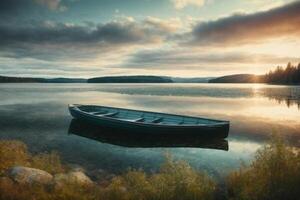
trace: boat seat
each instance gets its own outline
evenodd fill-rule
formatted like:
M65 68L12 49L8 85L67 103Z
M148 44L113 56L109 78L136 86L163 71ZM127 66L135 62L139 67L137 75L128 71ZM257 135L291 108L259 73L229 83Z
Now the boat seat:
M150 123L159 123L164 119L161 117L157 118L156 118L149 122Z
M144 121L144 118L138 118L136 119L126 119L126 121L135 122L140 122Z
M118 114L120 112L113 112L112 113L102 114L98 116L112 117Z
M106 111L98 111L94 112L88 112L91 114L97 115L102 114L106 114L108 112Z
M146 119L142 118L139 118L134 121L136 122L142 122Z

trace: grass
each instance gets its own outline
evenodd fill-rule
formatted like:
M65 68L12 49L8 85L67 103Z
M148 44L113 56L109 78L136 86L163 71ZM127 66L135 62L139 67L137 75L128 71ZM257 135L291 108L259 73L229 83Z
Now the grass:
M17 165L28 166L29 164L29 155L27 150L27 146L23 143L19 141L10 140L12 141L3 140L5 141L0 141L0 175L3 175L6 170L11 167Z
M188 163L181 161L173 160L171 156L167 156L166 160L157 173L147 174L140 170L129 170L123 174L115 177L105 187L97 184L85 186L73 184L67 184L63 187L33 185L20 185L5 177L5 171L9 168L16 165L20 165L39 168L54 174L66 171L67 167L63 165L57 153L31 155L27 150L26 145L18 141L0 141L0 168L1 172L0 179L0 200L21 200L25 199L48 200L70 200L87 200L91 199L108 200L165 200L178 199L182 200L205 199L205 200L216 199L218 195L217 183L206 174L192 168ZM282 138L274 137L270 142L257 152L254 161L248 166L242 165L239 170L232 172L226 179L226 185L223 191L228 191L223 195L225 199L235 200L238 199L246 200L293 199L300 197L300 155L299 150L289 147Z
M66 170L66 166L63 165L57 152L52 152L48 154L44 153L35 155L30 154L27 149L27 146L22 142L14 140L2 140L0 143L0 176L4 174L8 169L14 166L23 166L41 169L53 174L64 172Z
M275 200L280 199L291 200L300 198L300 153L299 149L295 149L287 146L283 139L278 137L273 137L269 144L266 145L256 153L255 159L249 167L243 166L237 171L230 174L228 178L228 194L230 199L248 199L259 200L263 199L268 200Z
M107 189L109 195L113 194L113 198L109 196L112 199L123 199L142 200L155 199L159 200L178 199L204 199L209 200L214 198L215 185L214 181L205 174L197 171L190 167L186 162L180 161L175 161L169 156L166 161L162 166L159 172L151 175L147 175L142 171L137 171L133 170L129 171L125 174L114 179Z

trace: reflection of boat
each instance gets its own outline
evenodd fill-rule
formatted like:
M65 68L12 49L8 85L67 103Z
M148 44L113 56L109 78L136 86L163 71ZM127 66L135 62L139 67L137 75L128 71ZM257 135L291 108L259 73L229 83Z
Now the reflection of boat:
M229 126L229 122L227 121L214 120L210 119L186 116L152 112L125 109L90 105L69 105L69 111L74 118L80 119L94 124L112 128L116 128L132 132L145 133L153 135L156 134L166 134L170 135L179 134L183 134L186 136L192 136L214 138L225 138L228 136ZM144 137L147 134L143 134Z
M182 135L160 135L162 134L144 136L140 134L136 133L130 133L116 129L102 127L82 121L77 119L73 119L69 127L69 134L73 134L88 138L102 142L116 145L120 146L142 148L165 147L185 147L204 148L213 149L228 150L228 142L223 139L215 139L211 140L200 138L194 138L186 137Z

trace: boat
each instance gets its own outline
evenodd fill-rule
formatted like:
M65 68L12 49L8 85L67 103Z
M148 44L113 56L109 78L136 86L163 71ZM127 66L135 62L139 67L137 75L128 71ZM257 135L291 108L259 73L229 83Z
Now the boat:
M76 119L72 119L72 120L69 126L68 135L74 135L98 141L102 143L124 147L131 148L198 148L219 150L228 151L229 148L228 141L224 139L207 139L191 137L186 137L183 135L167 135L169 136L158 134L154 135L146 134L143 135L138 133L134 134L132 132L119 130L111 128L99 126Z
M229 127L229 121L224 121L204 118L180 115L145 111L111 107L92 105L88 105L70 104L69 107L70 114L75 118L90 123L101 126L118 129L140 134L149 134L154 135L158 134L171 135L183 135L186 137L222 138L228 137Z

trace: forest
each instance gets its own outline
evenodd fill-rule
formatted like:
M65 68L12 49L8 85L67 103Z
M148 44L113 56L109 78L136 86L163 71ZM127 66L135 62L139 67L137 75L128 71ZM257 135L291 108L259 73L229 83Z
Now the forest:
M285 68L281 66L278 66L273 72L273 70L268 73L264 76L264 82L274 84L300 84L300 63L296 66L293 65L289 62Z

